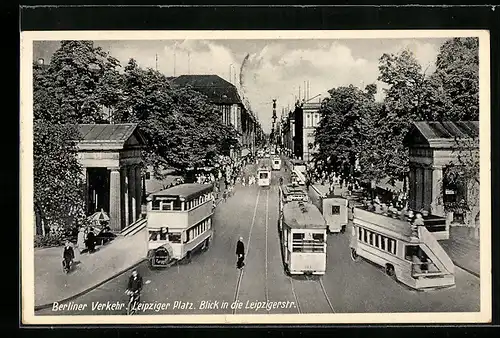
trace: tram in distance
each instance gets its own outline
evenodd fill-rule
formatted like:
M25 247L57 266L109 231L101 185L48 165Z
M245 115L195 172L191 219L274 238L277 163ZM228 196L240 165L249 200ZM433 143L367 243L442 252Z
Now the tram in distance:
M281 169L281 159L278 157L274 157L272 161L272 169L278 171L282 170Z
M193 253L199 250L207 250L211 242L213 235L212 221L213 215L213 184L202 184L190 183L179 185L151 194L148 199L147 225L148 235L148 258L152 267L166 267L180 260L190 261Z
M326 254L327 242L326 223L316 206L309 202L297 201L291 201L283 204L280 208L279 229L281 249L285 272L289 275L323 275L326 270Z
M258 180L257 184L261 187L269 187L271 184L271 164L269 159L261 159L259 162L259 167L257 171Z
M453 262L432 233L423 226L419 226L416 233L412 233L409 222L366 210L364 207L354 207L353 225L350 244L351 252L351 257L355 262L361 257L384 268L388 276L414 289L421 290L427 290L455 287L454 266Z

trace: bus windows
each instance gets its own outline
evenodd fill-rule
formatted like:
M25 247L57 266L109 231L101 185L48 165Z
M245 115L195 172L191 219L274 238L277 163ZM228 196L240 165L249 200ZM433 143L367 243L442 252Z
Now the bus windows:
M149 236L149 241L156 241L158 238L159 232L157 231L149 231L150 237Z
M375 245L378 249L380 247L379 242L380 244L380 236L379 234L375 234Z
M362 240L362 235L363 229L359 227L358 228L358 240L362 241L360 240Z
M371 245L375 244L372 242L374 242L373 240L374 234L370 232L368 236L369 238L369 244Z
M178 232L171 232L169 233L168 234L168 240L172 243L181 243L181 234Z
M340 206L336 205L333 205L332 208L332 215L340 215Z
M396 254L396 241L392 239L388 239L388 244L387 251L388 251L393 254Z
M409 261L412 261L414 256L418 255L419 247L415 245L406 245L405 250L405 259Z
M154 199L152 202L152 210L160 210L160 200L158 199Z
M295 252L302 252L303 250L303 244L304 234L302 233L293 233L292 236L292 251Z
M368 241L368 231L365 229L363 229L363 240L366 244Z
M173 210L180 211L181 209L181 201L178 199L176 199L173 203Z

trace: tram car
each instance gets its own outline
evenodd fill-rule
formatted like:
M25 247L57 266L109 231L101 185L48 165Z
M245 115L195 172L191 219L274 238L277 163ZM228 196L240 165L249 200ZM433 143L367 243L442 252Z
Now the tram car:
M272 168L273 170L280 171L281 169L281 159L279 157L275 157L274 159L273 157Z
M271 183L271 173L272 169L271 164L269 159L263 159L259 161L259 167L257 171L257 177L258 179L257 184L261 187L270 187Z
M325 221L317 207L310 202L298 201L292 201L283 204L280 214L279 222L281 249L285 272L289 275L323 275L326 270L327 229Z
M326 222L328 233L344 233L348 223L349 207L349 201L342 196L334 195L324 195L320 194L314 189L309 189L309 194L310 200L319 210L322 214Z
M176 186L151 194L148 199L147 225L148 235L148 258L152 267L167 267L178 261L183 260L189 262L196 251L207 250L213 237L212 219L213 215L213 184L202 184L190 183Z

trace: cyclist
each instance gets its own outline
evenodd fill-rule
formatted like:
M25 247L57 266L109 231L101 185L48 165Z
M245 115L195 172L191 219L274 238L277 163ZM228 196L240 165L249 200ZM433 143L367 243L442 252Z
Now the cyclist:
M131 298L129 304L133 302L135 308L135 304L139 303L140 301L140 293L142 289L143 283L142 277L138 274L137 270L133 270L132 274L129 279L128 284L127 291Z

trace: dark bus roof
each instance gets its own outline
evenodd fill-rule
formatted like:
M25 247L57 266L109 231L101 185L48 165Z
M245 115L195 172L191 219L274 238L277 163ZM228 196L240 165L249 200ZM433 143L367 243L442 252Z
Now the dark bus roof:
M213 190L213 184L208 184L186 183L187 184L182 184L157 192L150 195L157 197L162 197L179 198L188 200L196 198L204 194Z
M304 203L305 202L291 201L293 202L286 203L283 207L283 220L286 224L292 228L307 229L326 229L326 222L318 208L313 204L308 202Z

